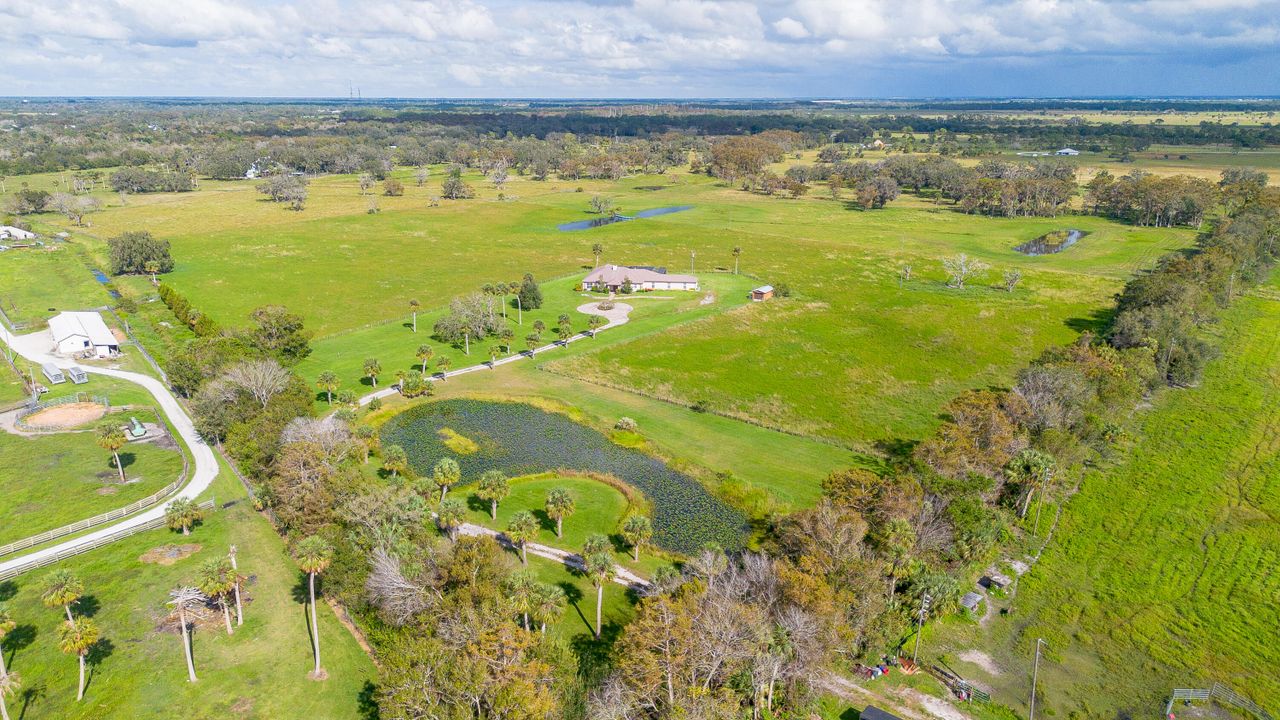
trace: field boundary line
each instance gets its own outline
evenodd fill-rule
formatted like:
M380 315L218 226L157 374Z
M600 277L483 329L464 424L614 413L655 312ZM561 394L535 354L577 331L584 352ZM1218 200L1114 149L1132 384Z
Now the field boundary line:
M167 519L161 516L144 523L126 528L102 537L89 543L75 546L64 550L11 568L0 572L0 581L5 581L32 570L47 566L68 558L105 546L138 533L165 526ZM207 500L197 505L200 510L216 510L215 500Z

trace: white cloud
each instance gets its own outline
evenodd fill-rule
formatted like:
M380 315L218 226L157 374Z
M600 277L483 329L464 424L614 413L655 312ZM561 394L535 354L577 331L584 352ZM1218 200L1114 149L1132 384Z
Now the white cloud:
M773 27L779 34L792 39L801 39L809 37L810 33L803 23L790 17L783 17L773 23Z

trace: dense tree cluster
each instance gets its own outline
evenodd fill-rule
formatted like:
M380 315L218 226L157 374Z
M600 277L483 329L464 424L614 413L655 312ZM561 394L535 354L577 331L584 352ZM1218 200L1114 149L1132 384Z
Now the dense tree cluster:
M156 192L184 192L193 190L195 186L195 177L191 172L183 170L173 171L155 171L137 167L127 167L112 173L110 177L110 186L117 192L139 193Z
M1165 178L1136 170L1118 179L1103 170L1087 183L1086 205L1095 212L1143 226L1170 227L1178 225L1200 226L1207 213L1219 202L1219 188L1208 180L1180 175Z
M150 274L171 272L174 267L174 261L170 253L170 241L153 237L149 231L129 231L108 239L109 262L112 274Z

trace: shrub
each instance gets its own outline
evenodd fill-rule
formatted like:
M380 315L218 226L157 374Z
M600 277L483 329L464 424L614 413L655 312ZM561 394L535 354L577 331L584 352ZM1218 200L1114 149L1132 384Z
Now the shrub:
M638 424L633 418L623 416L615 424L615 429L630 432L636 432L638 429Z

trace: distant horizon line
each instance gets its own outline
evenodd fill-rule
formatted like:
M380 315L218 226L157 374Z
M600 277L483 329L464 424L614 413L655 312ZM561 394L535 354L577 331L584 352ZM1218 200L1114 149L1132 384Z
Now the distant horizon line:
M27 94L23 95L0 95L0 101L99 100L260 100L349 102L355 104L391 101L476 102L667 102L673 103L714 102L928 102L986 101L999 102L1036 101L1087 102L1118 100L1137 101L1217 101L1253 102L1280 101L1280 95L1246 94L1211 95L1198 94L1182 95L1167 94L1067 95L1009 95L865 96L816 95L796 96L614 96L610 97L540 96L430 96L396 95L365 97L353 97L337 95L248 95L216 94L189 95L183 94L155 95L55 94L42 95Z

